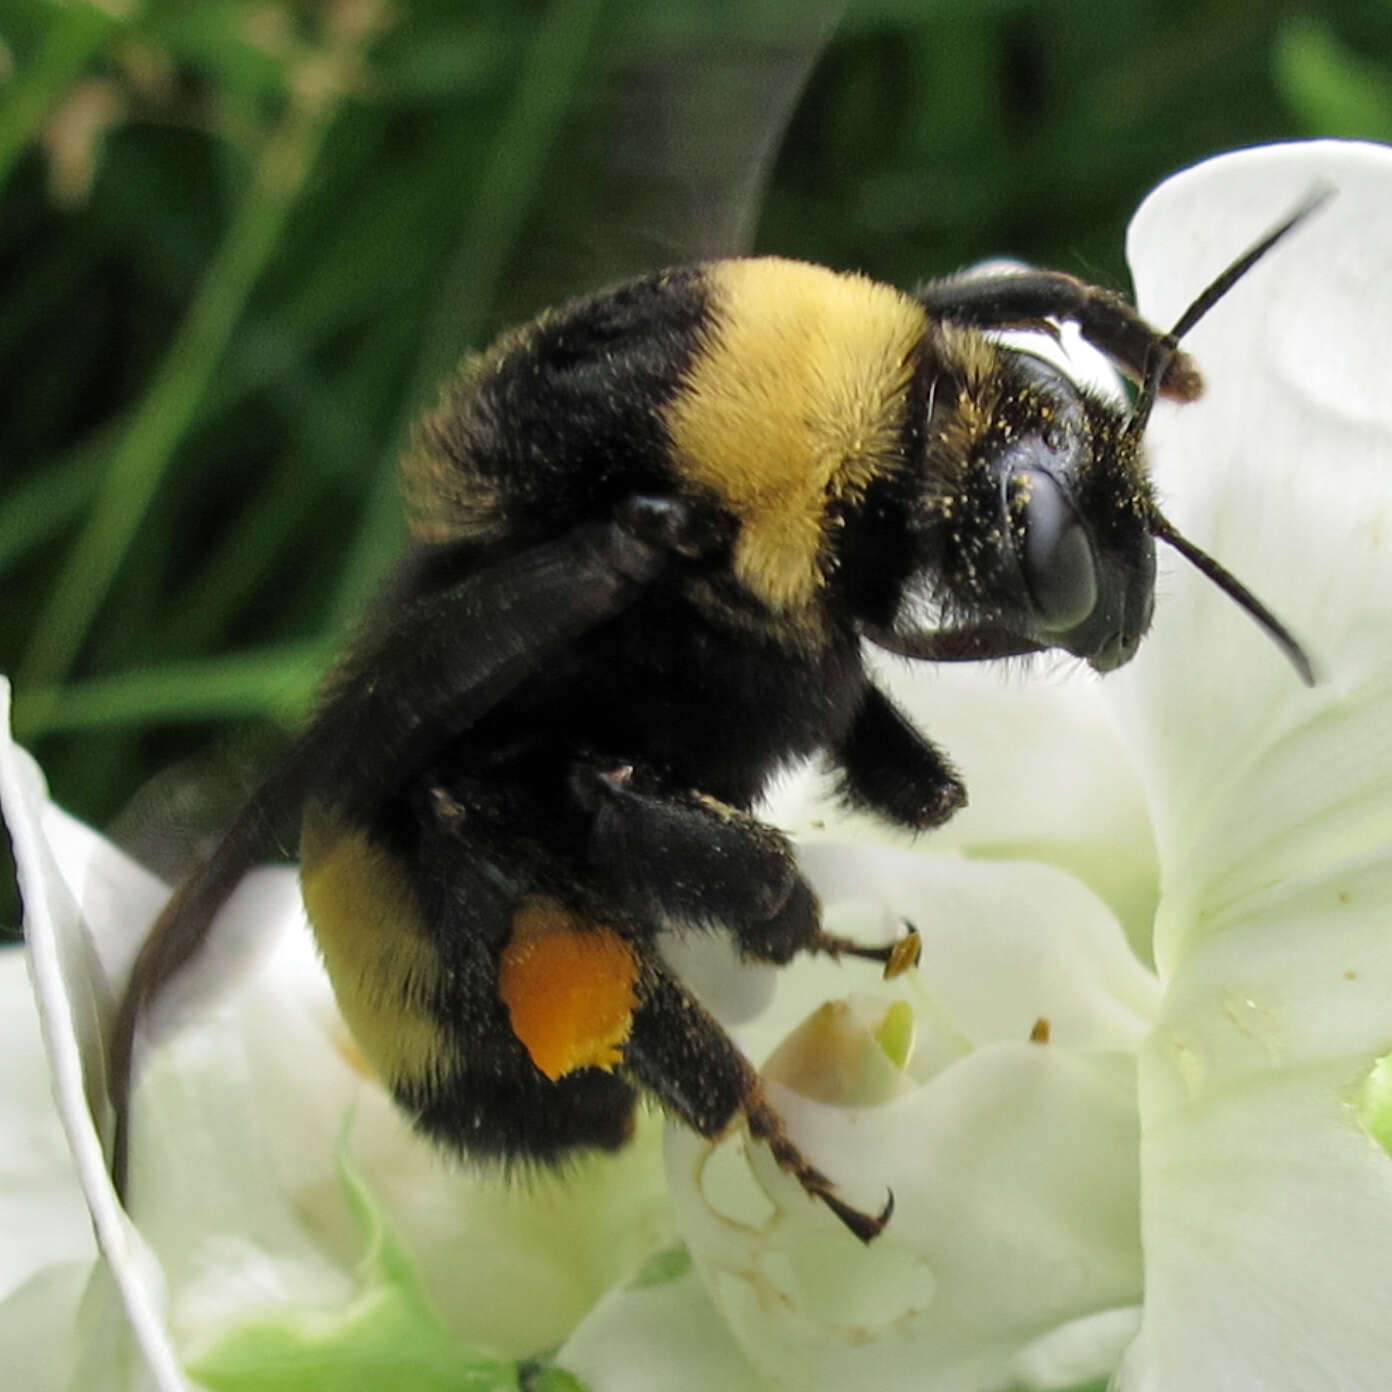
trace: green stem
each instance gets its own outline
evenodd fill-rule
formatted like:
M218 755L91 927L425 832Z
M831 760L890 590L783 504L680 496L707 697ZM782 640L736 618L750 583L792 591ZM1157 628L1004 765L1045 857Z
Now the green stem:
M322 104L296 103L264 146L244 198L190 308L114 456L108 475L38 623L18 676L26 687L53 689L71 669L175 451L197 411L253 287L274 250L291 207L316 155L337 103L328 100Z
M199 722L222 718L269 717L290 720L300 717L310 702L326 655L319 643L285 645L210 659L179 662L60 687L35 689L15 695L14 724L17 735L28 741L54 733L162 723Z
M284 563L285 552L303 539L306 520L334 485L343 460L349 458L367 432L366 421L379 419L394 381L392 367L404 356L406 319L404 315L380 324L336 389L331 393L308 383L302 385L298 412L292 418L298 445L276 469L266 486L251 500L179 595L169 603L161 631L166 652L204 651L220 641L237 609L267 584L267 574Z
M13 83L0 106L0 186L2 188L20 155L31 144L49 113L119 21L101 7L85 3L55 8L54 18L45 33L38 52Z
M104 429L7 493L0 514L0 575L6 571L30 551L52 538L80 517L98 491L110 456L111 442Z
M343 574L327 632L340 633L357 617L369 594L401 546L404 532L396 490L395 462L415 418L468 347L475 343L497 298L498 286L525 218L540 190L546 162L557 134L570 111L604 10L603 0L560 0L548 7L527 59L515 98L498 133L488 161L479 178L473 210L435 298L436 307L422 341L384 468L368 501L364 519Z

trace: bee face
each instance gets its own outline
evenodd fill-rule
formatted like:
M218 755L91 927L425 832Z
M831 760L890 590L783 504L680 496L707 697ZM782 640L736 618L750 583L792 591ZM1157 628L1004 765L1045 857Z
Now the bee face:
M1111 671L1133 657L1152 617L1155 570L1151 486L1137 445L1117 404L1089 391L1044 359L1023 349L993 348L992 356L964 373L949 358L935 365L939 381L925 393L929 406L917 501L904 505L920 516L898 609L889 626L867 628L874 641L911 656L949 659L1022 654L1054 647L1084 659L1098 672ZM938 635L928 647L907 632L921 622L926 608Z
M1020 637L1082 657L1097 671L1111 671L1132 658L1153 614L1154 543L1149 530L1150 490L1120 413L1107 402L1089 396L1054 366L1030 353L1012 351L1009 367L1020 383L1005 396L988 454L988 469L996 489L1006 575L1014 590Z

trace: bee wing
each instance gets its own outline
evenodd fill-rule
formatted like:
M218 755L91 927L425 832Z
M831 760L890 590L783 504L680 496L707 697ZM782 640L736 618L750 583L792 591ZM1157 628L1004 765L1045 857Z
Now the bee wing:
M308 796L320 797L350 814L373 807L551 658L629 605L660 571L665 553L611 524L593 524L514 555L393 609L340 669L316 718L285 758L244 805L215 849L172 896L142 946L118 1014L111 1054L111 1093L116 1115L112 1167L119 1192L124 1187L128 1133L127 1118L137 1025L151 1003L208 939L217 912L250 869L272 851Z
M325 703L294 755L317 791L347 812L363 812L378 805L541 665L627 606L659 571L665 553L608 523L580 526L562 538L510 556L456 583L390 608L387 618L329 682Z
M752 242L768 176L809 74L845 7L844 0L756 0L715 7L684 6L679 20L665 6L638 7L607 32L550 149L539 184L548 194L529 212L515 239L484 329L497 330L561 299L670 265L747 254ZM471 288L462 309L478 301Z

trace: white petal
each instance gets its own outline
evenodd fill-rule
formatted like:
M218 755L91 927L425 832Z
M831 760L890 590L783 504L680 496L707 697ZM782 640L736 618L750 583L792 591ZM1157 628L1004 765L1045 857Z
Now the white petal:
M45 836L46 790L35 765L8 737L9 686L0 681L0 795L12 841L25 916L26 942L58 1109L92 1217L99 1246L109 1262L129 1316L130 1326L161 1392L173 1392L186 1386L160 1314L162 1283L156 1262L116 1201L89 1100L103 1101L102 1026L111 1009L112 995L73 895L54 859Z
M1192 347L1208 380L1206 396L1193 406L1159 408L1149 436L1156 473L1174 523L1252 586L1309 646L1324 677L1308 692L1251 620L1178 558L1168 558L1153 632L1114 688L1145 768L1170 903L1157 935L1157 960L1168 967L1207 926L1203 916L1283 876L1300 876L1384 845L1392 823L1392 397L1387 387L1386 346L1392 325L1392 149L1326 142L1249 151L1198 167L1157 190L1138 215L1130 237L1142 307L1161 322L1321 181L1336 186L1337 195L1244 279L1192 333Z
M1236 1392L1257 1386L1275 1392L1382 1392L1388 1385L1387 1312L1392 1295L1388 1253L1392 1235L1392 1164L1355 1125L1338 1095L1348 1081L1348 1069L1333 1066L1304 1074L1271 1073L1224 1100L1221 1106L1191 1113L1146 1141L1146 1303L1142 1333L1128 1355L1120 1385L1128 1392L1161 1392L1190 1387Z
M1392 1157L1358 1124L1358 1090L1392 1041L1392 948L1385 908L1392 899L1392 494L1392 395L1386 388L1385 344L1392 327L1392 150L1324 143L1244 152L1191 170L1157 192L1138 215L1131 240L1144 309L1162 321L1320 180L1337 185L1338 196L1269 256L1193 333L1193 346L1211 387L1202 403L1156 416L1152 448L1173 521L1252 585L1313 649L1325 681L1307 693L1254 626L1212 587L1180 567L1165 583L1153 635L1115 689L1140 751L1164 869L1155 955L1169 983L1162 1018L1140 1061L1146 1303L1142 1331L1126 1362L1123 1388L1370 1392L1387 1386L1386 1311L1392 1292Z
M854 990L852 1017L876 1018L871 1002L907 1001L919 1018L919 1046L909 1069L919 1085L876 1108L822 1105L772 1083L768 1086L799 1145L853 1203L873 1210L892 1188L897 1206L888 1230L866 1250L774 1167L766 1149L736 1137L712 1147L677 1126L668 1131L669 1172L681 1230L713 1297L749 1357L781 1384L810 1388L858 1385L976 1389L1008 1382L1045 1386L1052 1369L1080 1381L1110 1371L1135 1329L1140 1286L1134 1052L1158 1006L1155 982L1130 952L1114 918L1090 891L1060 871L1039 864L981 863L865 845L818 844L804 849L804 867L827 905L829 928L865 941L882 941L903 914L924 936L921 968L887 984L862 963L798 962L782 972L770 1012L737 1034L755 1059L820 1001ZM1053 1044L1025 1043L1039 1020L1047 1021Z
M42 1267L64 1261L88 1263L96 1256L90 1221L49 1087L46 1062L22 949L13 947L0 950L0 1133L5 1139L0 1151L0 1231L6 1235L0 1246L0 1300L7 1296Z
M613 1289L580 1324L557 1355L556 1364L581 1378L589 1392L692 1392L772 1392L771 1385L742 1354L694 1271L688 1268L684 1275L657 1284L641 1280Z
M1096 676L1073 661L1051 656L1025 663L952 665L907 662L866 651L878 680L919 727L947 752L967 786L969 804L946 824L916 841L873 817L841 810L830 795L830 778L814 765L801 770L777 786L767 808L768 819L806 842L852 837L882 843L898 841L935 852L958 850L980 858L1039 859L1063 867L1093 888L1117 912L1138 952L1148 956L1157 875L1147 810L1137 776Z
M248 1061L243 1022L246 997L255 989L250 982L143 1056L132 1104L130 1207L166 1272L171 1294L169 1322L182 1348L193 1347L220 1328L283 1302L330 1305L348 1298L353 1289L350 1264L336 1264L306 1228L293 1191L282 1186L268 1159L266 1121ZM243 909L256 908L262 932L276 942L290 938L302 925L296 876L286 870L259 872L251 892L230 903L223 916L236 934ZM303 1041L273 1033L274 1047L287 1047L281 1065L292 1059L305 1096L312 1098L323 1081L317 1058L304 1052ZM303 1161L332 1167L331 1153Z
M847 958L839 962L801 959L779 973L774 1001L758 1019L734 1033L756 1062L823 1001L861 990L911 1003L921 1028L960 1042L954 1054L992 1042L1027 1039L1037 1020L1047 1019L1055 1042L1082 1048L1134 1050L1150 1026L1160 1000L1154 978L1134 957L1113 915L1085 886L1059 870L1032 862L978 862L866 844L813 843L802 850L802 867L825 904L829 930L872 944L893 939L906 919L917 927L924 947L920 967L887 984L881 981L876 967Z
M982 1048L887 1106L861 1111L815 1104L771 1084L770 1092L800 1147L838 1181L847 1200L874 1209L892 1188L897 1206L886 1232L864 1248L774 1166L765 1148L734 1137L713 1149L676 1127L669 1134L669 1162L681 1229L713 1298L748 1357L781 1385L815 1389L852 1385L959 1392L999 1386L1028 1367L1027 1351L1049 1332L1080 1320L1071 1366L1087 1378L1110 1371L1135 1326L1131 1319L1093 1321L1098 1314L1135 1307L1141 1291L1133 1063L1128 1057L1021 1043Z
M79 1169L92 1211L117 1237L105 1240L116 1282L96 1281L86 1298L84 1369L123 1362L124 1303L165 1387L183 1386L162 1312L167 1288L170 1329L185 1352L203 1345L227 1326L282 1302L329 1308L351 1297L362 1237L351 1221L334 1161L334 1146L350 1116L358 1166L411 1245L429 1291L457 1336L523 1356L554 1346L602 1292L672 1234L656 1117L644 1118L638 1142L622 1153L528 1185L471 1174L417 1135L360 1063L305 926L296 877L291 870L258 870L243 882L220 916L210 945L146 1029L132 1110L130 1205L142 1225L139 1235L115 1203L82 1086L104 1122L108 1114L103 1047L120 983L168 890L95 834L51 805L33 761L8 742L0 753L6 814L13 831L40 996L56 1036L70 1142L87 1160ZM42 1256L16 1243L10 1256L26 1270Z
M1297 1392L1373 1392L1388 1385L1385 1313L1392 1290L1392 1158L1360 1126L1355 1104L1361 1082L1392 1039L1392 938L1386 930L1392 863L1346 868L1336 880L1276 888L1239 920L1230 918L1186 959L1166 999L1164 1015L1141 1060L1147 1302L1143 1332L1128 1361L1126 1388L1260 1386Z
M73 1385L75 1359L74 1332L78 1324L79 1310L91 1267L90 1261L63 1261L36 1270L0 1303L0 1347L4 1352L4 1368L7 1385L25 1392L68 1392ZM115 1392L115 1378L84 1384L84 1392Z

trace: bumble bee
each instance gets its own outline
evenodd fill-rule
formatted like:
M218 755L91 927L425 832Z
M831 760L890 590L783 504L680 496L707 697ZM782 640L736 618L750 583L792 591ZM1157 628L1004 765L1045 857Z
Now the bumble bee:
M1158 394L1192 401L1201 382L1178 340L1313 204L1289 217L1210 286L1169 334L1152 329L1123 298L1058 272L1026 271L935 280L910 295L862 277L781 259L724 260L648 275L545 313L466 362L403 461L417 542L327 687L316 718L205 864L173 897L142 951L121 1013L115 1056L118 1184L124 1172L129 1069L140 1012L207 935L215 912L265 846L278 807L298 808L303 898L342 1012L364 1055L421 1131L475 1160L540 1164L625 1143L640 1095L708 1138L742 1121L804 1189L868 1242L891 1215L856 1210L789 1137L755 1070L658 952L657 933L670 925L726 932L747 960L783 965L799 953L854 954L898 971L914 959L914 936L874 948L828 934L787 838L750 813L774 773L818 752L838 769L842 797L914 832L938 826L966 801L950 758L912 725L866 674L862 641L925 661L985 660L1058 647L1105 673L1131 659L1152 618L1156 537L1178 548L1271 632L1309 682L1311 666L1295 640L1250 593L1162 518L1142 456L1141 435ZM1131 409L1091 393L1041 357L985 331L1068 320L1141 386Z

